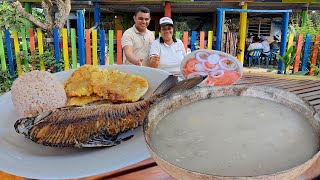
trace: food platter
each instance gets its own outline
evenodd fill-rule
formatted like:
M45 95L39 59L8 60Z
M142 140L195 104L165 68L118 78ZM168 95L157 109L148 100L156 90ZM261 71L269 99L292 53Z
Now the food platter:
M119 145L109 148L84 148L80 149L74 148L58 148L48 147L37 144L15 132L13 125L19 117L15 111L11 99L11 91L0 97L0 112L1 116L0 121L0 170L12 174L28 178L43 179L63 179L78 178L90 176L108 172L136 163L150 157L147 149L145 145L143 135L140 127L133 131L134 137L127 141L123 142ZM157 86L170 74L164 71L152 68L127 65L113 65L109 66L99 66L103 69L115 68L121 71L134 74L139 75L147 79L149 83L149 89L146 94L145 98L150 96ZM59 81L64 82L71 74L75 69L53 74Z

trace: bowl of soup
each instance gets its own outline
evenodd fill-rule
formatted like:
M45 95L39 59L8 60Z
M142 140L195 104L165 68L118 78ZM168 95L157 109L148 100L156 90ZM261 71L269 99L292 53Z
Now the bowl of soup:
M147 147L152 157L162 169L176 179L293 179L307 170L319 157L319 147L320 117L313 107L294 94L280 89L264 86L231 85L233 86L209 87L202 87L170 95L162 99L154 106L150 110L143 124L143 131Z
M230 85L234 83L241 78L243 71L243 66L241 62L235 57L229 54L220 51L212 50L203 49L197 50L192 52L185 57L181 62L180 69L182 76L186 79L202 75L207 75L208 77L202 82L201 86L219 86Z

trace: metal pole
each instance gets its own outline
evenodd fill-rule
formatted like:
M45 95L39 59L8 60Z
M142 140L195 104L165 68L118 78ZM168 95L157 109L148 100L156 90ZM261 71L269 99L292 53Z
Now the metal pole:
M288 30L289 16L289 12L285 12L284 14L283 12L282 29L281 35L280 52L280 56L284 57L283 56L285 55L287 43L287 34ZM279 61L278 66L278 74L282 74L284 70L284 63L281 61Z
M98 2L94 2L94 23L95 25L100 23L101 19L100 21L101 13L100 4ZM99 29L98 27L97 29Z
M223 15L223 11L219 9L218 8L217 17L217 21L216 36L216 50L220 51L221 50L221 46L222 30L222 25Z
M240 15L240 21L239 36L239 48L241 51L237 56L238 60L242 63L244 62L245 43L246 39L246 35L247 19L247 12L241 12ZM245 4L242 6L243 11L247 9L247 3L243 3Z
M165 1L165 14L163 14L167 17L171 18L171 2L169 1Z
M78 48L79 60L80 66L84 65L85 64L85 60L84 45L84 25L83 10L77 10L77 26L78 42Z
M308 10L305 6L302 10L301 14L302 18L301 20L301 24L302 28L304 26L306 26L307 20L307 14Z

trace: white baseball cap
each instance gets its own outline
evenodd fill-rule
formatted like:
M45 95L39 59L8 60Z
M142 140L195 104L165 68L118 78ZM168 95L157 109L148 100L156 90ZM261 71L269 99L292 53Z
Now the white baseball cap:
M168 17L162 17L159 22L160 26L168 25L172 25L173 26L174 25L172 19Z

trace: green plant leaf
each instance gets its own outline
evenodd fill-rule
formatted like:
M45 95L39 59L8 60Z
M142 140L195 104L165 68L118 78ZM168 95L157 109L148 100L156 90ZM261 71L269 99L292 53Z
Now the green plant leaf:
M283 57L278 54L276 54L277 58L280 58L278 59L285 63L285 61Z
M292 74L293 75L305 75L309 72L307 71L299 71Z

